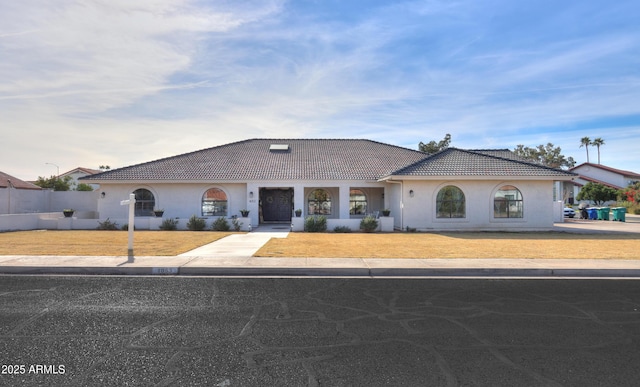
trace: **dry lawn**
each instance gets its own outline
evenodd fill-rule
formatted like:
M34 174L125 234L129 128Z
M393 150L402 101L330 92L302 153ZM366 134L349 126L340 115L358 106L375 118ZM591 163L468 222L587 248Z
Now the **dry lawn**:
M292 233L285 239L272 239L254 255L261 257L320 257L403 258L520 258L607 259L640 259L640 240L636 234L621 235L605 234L529 233L411 233L372 234L360 233L346 234L324 233Z
M128 231L120 231L77 230L69 231L39 231L27 231L0 233L0 255L55 255L118 256L127 255L128 239ZM134 253L139 256L172 256L180 254L232 234L232 232L203 232L181 231L134 231Z

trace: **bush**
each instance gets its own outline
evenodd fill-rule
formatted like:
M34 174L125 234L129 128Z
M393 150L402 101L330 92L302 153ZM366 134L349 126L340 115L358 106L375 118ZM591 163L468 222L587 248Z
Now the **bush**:
M308 216L305 220L304 227L304 231L309 232L325 232L327 229L327 218L324 216Z
M102 222L98 221L98 225L97 229L100 230L119 230L118 225L116 222L112 222L108 217L106 220Z
M178 219L167 218L166 220L165 218L159 228L162 230L169 231L177 230Z
M232 226L235 231L240 231L243 224L244 223L240 222L238 218L233 218L232 221Z
M215 231L229 231L230 229L229 223L228 223L227 219L223 216L224 217L220 217L214 221L211 228Z
M373 216L366 216L361 220L360 225L360 229L364 231L365 232L371 232L375 231L378 227L378 220Z
M121 228L122 231L128 231L129 227L129 224L127 223L125 223ZM135 229L135 224L134 226L134 231Z
M202 218L197 217L196 215L192 215L188 221L186 226L188 230L193 231L201 231L205 229L206 227L206 220Z
M347 226L336 226L333 231L337 233L350 233L353 231Z

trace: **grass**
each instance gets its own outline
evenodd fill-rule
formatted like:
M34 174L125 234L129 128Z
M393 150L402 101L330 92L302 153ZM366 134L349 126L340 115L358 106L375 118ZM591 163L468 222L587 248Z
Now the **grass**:
M128 255L128 232L122 231L77 230L69 231L46 231L38 230L0 233L0 255L62 255L113 256ZM203 232L181 231L134 231L134 253L139 256L172 256L180 254L232 234L232 232Z
M325 233L290 233L288 238L273 238L254 255L260 257L321 257L402 258L533 258L640 259L640 240L636 234L579 234L557 233L480 233L463 232L459 233L355 233L347 234ZM110 256L127 255L127 231L88 231L74 230L70 231L27 231L0 233L0 255L69 255ZM134 231L134 251L137 256L174 256L232 234L232 232L190 231Z
M254 255L261 257L283 257L406 258L487 258L608 259L640 259L640 240L637 235L544 233L465 233L382 233L370 234L362 233L344 234L322 233L291 233L287 238L271 240Z

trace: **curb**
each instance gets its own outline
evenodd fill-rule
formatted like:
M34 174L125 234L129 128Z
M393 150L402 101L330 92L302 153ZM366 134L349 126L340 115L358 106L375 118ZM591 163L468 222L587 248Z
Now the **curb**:
M492 278L519 277L584 278L640 278L640 269L565 269L523 268L519 269L505 268L320 268L298 267L126 267L92 267L62 266L39 267L11 266L1 266L0 274L21 275L89 275L176 276L211 276L258 277L262 276L285 277L367 277L371 278L384 277L481 277Z

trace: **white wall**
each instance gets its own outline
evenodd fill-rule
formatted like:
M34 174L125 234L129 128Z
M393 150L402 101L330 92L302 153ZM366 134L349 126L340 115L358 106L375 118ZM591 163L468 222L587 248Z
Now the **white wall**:
M61 211L66 208L72 208L79 211L96 211L98 194L96 191L63 191L41 190L29 190L9 188L2 188L0 191L0 214L16 214L33 213L54 212Z
M403 228L409 227L424 230L501 230L505 231L516 230L547 230L553 228L553 181L499 181L404 181L402 196L404 204L403 215ZM465 193L466 209L466 217L459 219L448 219L436 218L436 197L439 190L448 185L455 185ZM494 218L494 210L493 203L495 192L504 185L513 185L519 189L523 197L524 218ZM411 189L415 192L413 198L408 194Z
M583 165L576 168L571 171L585 176L594 179L618 186L623 188L628 186L628 182L623 175L610 171L598 168L594 166L587 165ZM586 184L586 181L580 180L584 184Z

